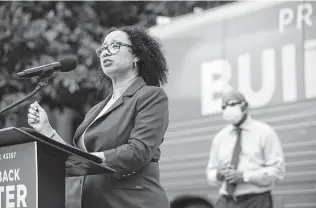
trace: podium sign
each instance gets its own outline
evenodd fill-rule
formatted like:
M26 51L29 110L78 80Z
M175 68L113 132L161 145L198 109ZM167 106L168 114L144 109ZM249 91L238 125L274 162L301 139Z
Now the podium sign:
M36 142L29 142L31 143L19 144L10 146L2 147L0 149L0 208L24 208L28 207L33 208L38 208L38 196L37 182L38 178L37 173L37 146Z
M46 137L31 129L25 128L20 128L11 127L4 129L0 129L0 208L65 208L65 177L79 176L99 174L108 174L115 173L115 170L107 167L100 162L100 158L68 145L62 144Z

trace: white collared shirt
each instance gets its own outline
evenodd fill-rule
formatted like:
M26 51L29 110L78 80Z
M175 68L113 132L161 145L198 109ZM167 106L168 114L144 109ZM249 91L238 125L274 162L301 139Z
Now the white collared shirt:
M241 126L242 131L241 134L241 146L242 148L239 160L239 164L237 170L244 173L244 180L248 182L238 184L235 191L234 195L241 195L251 193L261 193L270 190L274 187L274 182L278 179L282 179L285 171L284 156L280 141L274 130L268 125L248 117ZM227 195L226 188L227 183L224 181L222 182L217 180L217 169L220 165L231 161L232 154L237 140L237 134L232 125L229 125L220 131L215 137L212 142L208 165L206 171L206 175L208 180L211 185L216 185L222 183L219 192L222 195Z

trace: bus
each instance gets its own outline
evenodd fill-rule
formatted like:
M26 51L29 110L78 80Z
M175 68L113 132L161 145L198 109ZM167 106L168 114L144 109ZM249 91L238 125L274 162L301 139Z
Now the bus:
M169 99L170 121L162 147L161 168L161 181L170 199L172 208L186 208L190 207L201 208L213 207L218 195L218 187L211 187L206 180L205 172L212 140L215 134L226 125L221 116L221 93L228 85L242 92L249 102L251 116L272 126L280 137L284 151L286 164L286 173L284 179L277 182L273 192L274 204L276 208L309 208L316 207L316 2L308 1L255 1L236 2L216 8L173 18L169 23L155 26L150 29L150 33L160 39L164 46L165 52L170 70L168 83L164 87Z

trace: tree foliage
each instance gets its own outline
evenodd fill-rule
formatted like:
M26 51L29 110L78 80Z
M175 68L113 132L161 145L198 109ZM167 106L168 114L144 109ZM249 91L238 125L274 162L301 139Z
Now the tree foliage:
M154 25L157 14L172 17L191 12L194 7L210 8L229 2L205 2L187 1L183 2L173 1L152 2L136 1L127 2L121 1L82 1L78 2L70 1L28 1L23 2L13 1L0 3L0 89L0 105L1 109L25 95L35 88L38 79L19 80L15 78L14 74L27 68L51 63L70 55L77 59L77 69L67 73L54 73L49 84L35 98L53 109L57 108L70 107L81 114L103 98L104 90L103 86L98 84L96 70L99 66L99 61L94 52L95 47L102 42L103 36L109 27L127 25L139 25L147 27ZM0 118L3 126L16 125L20 112L25 118L25 111L18 108Z

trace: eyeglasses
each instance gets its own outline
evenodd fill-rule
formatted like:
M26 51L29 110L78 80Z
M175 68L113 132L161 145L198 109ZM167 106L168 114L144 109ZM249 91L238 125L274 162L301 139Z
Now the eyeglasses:
M242 103L242 101L231 100L229 101L228 101L222 105L222 110L223 110L228 106L234 106Z
M103 46L103 45L96 48L96 53L98 57L100 57L102 53L106 50L112 55L117 54L122 46L124 46L132 48L132 46L131 45L119 42L115 42L111 43L111 44L107 46Z

